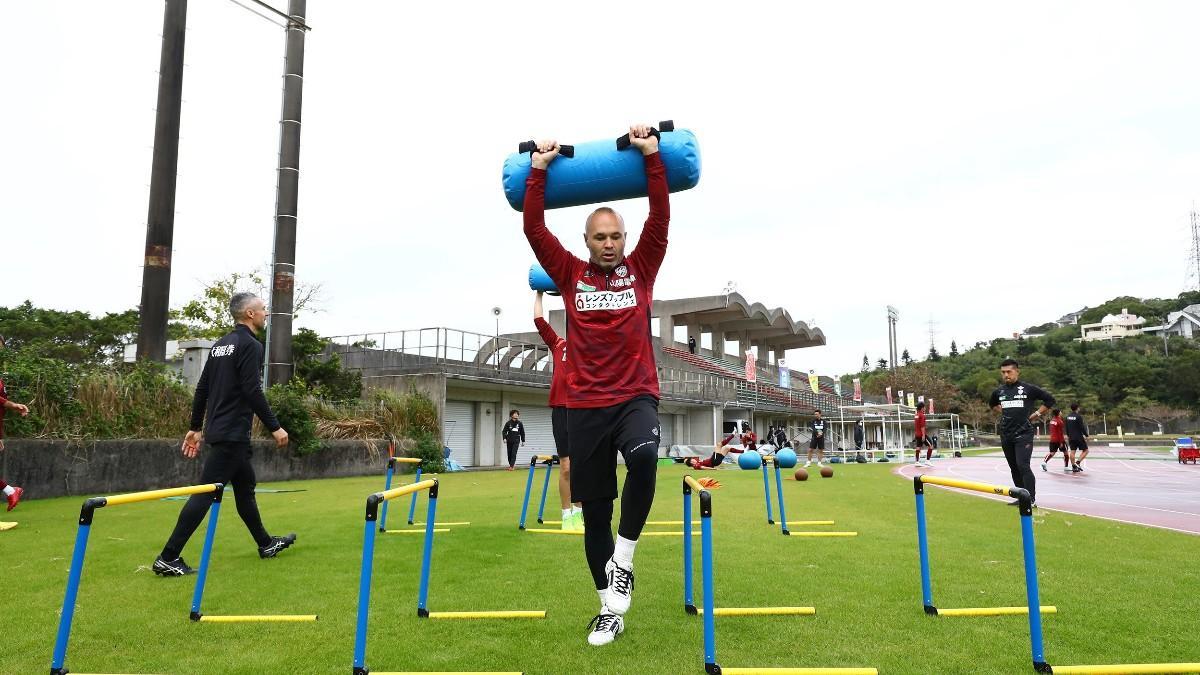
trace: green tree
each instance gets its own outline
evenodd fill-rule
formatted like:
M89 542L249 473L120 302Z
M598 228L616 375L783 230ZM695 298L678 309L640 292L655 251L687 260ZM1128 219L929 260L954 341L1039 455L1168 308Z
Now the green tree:
M886 370L888 367L888 360L880 358L877 362L877 366L878 370Z
M905 366L909 366L913 361L907 349L904 349L901 356L901 360Z
M235 322L229 312L229 302L233 295L239 292L252 292L270 302L270 289L266 282L270 275L264 268L257 268L247 273L234 272L225 277L215 279L205 284L200 296L186 303L176 314L187 324L189 337L219 338L231 331ZM293 304L293 317L297 317L304 311L320 311L316 308L320 300L321 284L296 283Z
M342 368L340 357L336 352L323 359L322 355L331 342L322 338L315 332L306 328L301 328L293 337L292 345L295 368L295 377L305 385L313 395L323 399L337 401L358 400L362 393L362 377L360 371L349 371Z
M956 344L956 341L952 340L950 348L949 355L952 359L960 355Z
M862 362L861 372L867 372L870 370L870 366L868 357L865 353Z
M935 346L932 343L928 354L928 359L932 361L939 361L941 358L940 354L937 351Z

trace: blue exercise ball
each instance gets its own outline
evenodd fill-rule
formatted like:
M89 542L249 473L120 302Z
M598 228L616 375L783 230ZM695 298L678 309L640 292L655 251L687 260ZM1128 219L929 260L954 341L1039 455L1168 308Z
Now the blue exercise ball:
M785 448L775 452L775 462L782 468L792 468L796 466L798 459L794 450L789 448Z
M748 470L754 470L760 468L762 461L760 454L756 451L748 450L740 454L738 460L738 464L741 469Z

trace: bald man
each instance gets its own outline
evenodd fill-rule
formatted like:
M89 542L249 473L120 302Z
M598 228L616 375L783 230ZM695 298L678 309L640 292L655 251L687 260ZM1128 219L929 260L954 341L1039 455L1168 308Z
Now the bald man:
M630 151L642 152L650 210L636 250L626 256L626 228L621 214L606 205L596 209L587 218L582 236L589 255L587 261L570 254L546 227L544 213L546 176L559 152L557 141L540 141L533 156L524 205L524 232L537 258L563 295L567 318L566 402L572 498L583 505L585 555L600 599L600 610L589 625L589 644L608 645L624 631L624 617L632 600L634 551L653 502L659 443L658 402L660 394L650 326L654 282L665 255L670 212L665 168L658 152L658 140L647 125L629 127ZM615 543L610 528L617 494L617 452L623 456L628 471L622 491L622 512Z

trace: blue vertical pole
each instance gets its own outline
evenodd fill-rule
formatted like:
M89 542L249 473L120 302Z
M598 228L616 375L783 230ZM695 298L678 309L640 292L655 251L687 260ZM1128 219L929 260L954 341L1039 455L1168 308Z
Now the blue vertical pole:
M409 525L413 525L419 491L412 493L407 521ZM414 483L420 482L422 473L422 469L420 465L418 465L415 474ZM386 501L384 507L386 516Z
M395 462L389 459L386 474L384 491L390 490L392 485ZM388 511L388 503L386 500L383 504L379 520L379 530L384 531L386 527L386 523Z
M429 494L422 563L419 594L418 609L419 615L427 611L427 601L431 563L431 557L434 540L434 527L436 511L437 493L436 483Z
M52 662L52 672L64 672L63 668L76 602L90 530L90 524L80 524L77 533L63 604L54 650Z
M781 522L781 529L783 534L789 535L790 531L788 530L785 509L784 496L782 490L782 483L781 472L778 462L775 463L775 475L777 490L778 506Z
M361 568L354 654L354 667L356 672L365 669L365 655L368 621L374 549L375 545L376 529L372 520L368 518L365 524Z
M692 559L693 553L692 540L692 512L691 495L685 484L685 491L683 495L683 531L684 535L683 550L684 591L685 609L694 607L693 590L693 564Z
M1032 516L1029 512L1028 502L1023 502L1021 506L1021 521L1029 619L1032 659L1035 665L1045 664L1040 608L1040 600L1037 573Z
M524 530L526 519L533 478L536 471L536 464L531 463L528 474L522 506L519 524L519 529Z
M537 519L539 523L543 523L544 508L545 506L551 474L553 462L546 462L546 469L539 507Z
M217 492L210 507L209 518L205 538L202 549L201 558L194 590L190 617L194 620L199 620L201 604L208 571L213 543L215 538L220 507L221 503L220 498L221 493Z
M711 516L702 509L701 525L702 529L702 549L704 629L704 644L706 664L715 664L715 630L714 611L713 550Z
M769 488L768 472L765 459L762 464L762 472L764 491L764 497L766 505L767 519L768 524L774 524Z
M916 512L922 592L923 605L928 613L933 606L927 537L924 497L923 491L916 493Z

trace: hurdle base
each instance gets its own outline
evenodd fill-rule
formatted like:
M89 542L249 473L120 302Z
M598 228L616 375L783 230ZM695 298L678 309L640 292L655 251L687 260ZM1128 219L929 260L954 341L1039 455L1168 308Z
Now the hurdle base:
M807 616L816 615L815 607L718 607L713 610L714 617L757 616ZM689 613L700 615L704 614L703 608L693 608Z
M505 610L483 611L430 611L419 607L417 613L419 618L451 620L490 619L544 619L546 615L546 610Z
M1159 675L1193 673L1200 672L1200 663L1174 663L1140 664L1089 665L1057 666L1052 667L1045 663L1034 662L1036 672L1055 673L1064 673L1070 675ZM1045 671L1039 668L1046 667Z
M407 533L412 534L423 534L427 531L423 529L406 530L398 529L386 529L381 532L389 534L403 534ZM432 531L435 533L446 533L452 531L448 528L436 528Z
M791 533L790 530L786 529L782 529L781 531L783 535L788 536L790 536Z
M195 617L191 620L203 623L292 623L315 622L319 620L319 615L206 615L194 613Z
M1040 673L1053 673L1053 668L1046 662L1042 662L1034 661L1033 665L1035 672Z
M878 670L874 668L837 667L829 668L810 667L806 668L776 667L752 668L741 667L720 669L720 666L716 666L716 670L707 672L728 675L878 675Z
M926 614L939 616L958 617L1008 616L1017 615L1028 615L1029 611L1027 607L1022 606L1010 607L970 608L944 608L940 609L932 606L925 606L924 610ZM1040 607L1040 614L1057 614L1057 607L1052 605L1048 606L1044 605Z

